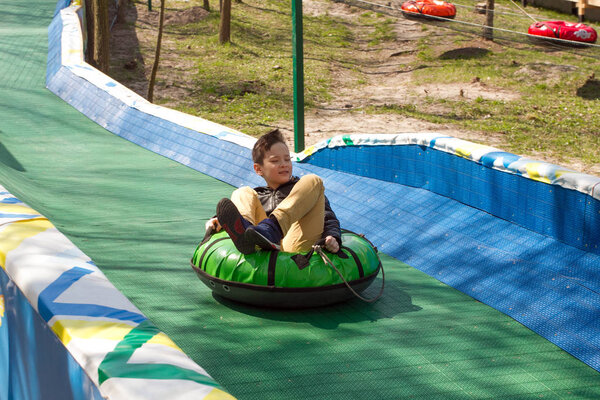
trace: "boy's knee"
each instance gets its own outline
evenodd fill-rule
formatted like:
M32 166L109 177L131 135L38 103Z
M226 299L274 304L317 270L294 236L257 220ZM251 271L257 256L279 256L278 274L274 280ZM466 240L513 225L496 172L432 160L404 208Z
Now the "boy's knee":
M323 187L323 183L322 178L317 175L313 174L309 174L301 177L300 180L301 181L305 182L315 187Z
M252 205L259 201L256 193L253 189L248 186L244 186L235 190L232 194L230 198L238 208L252 207Z
M234 191L231 196L233 198L234 196L239 197L243 197L252 196L256 195L256 193L251 187L247 186L243 186L235 190Z

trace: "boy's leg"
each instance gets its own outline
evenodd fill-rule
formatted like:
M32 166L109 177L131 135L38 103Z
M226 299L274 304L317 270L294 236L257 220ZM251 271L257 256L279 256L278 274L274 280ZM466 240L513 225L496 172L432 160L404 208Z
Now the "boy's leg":
M230 237L238 250L244 254L250 254L256 251L256 246L269 250L280 250L280 242L283 236L280 228L275 218L268 218L255 191L248 187L244 187L237 190L232 193L231 200L226 198L220 200L217 206L217 217L221 225Z
M323 232L324 224L324 213L325 207L324 188L322 179L316 175L311 174L302 177L295 185L289 195L278 206L271 214L275 216L284 235L282 242L282 250L288 252L302 252L310 250L313 244L320 239Z
M261 221L267 218L266 214L258 197L256 192L251 188L247 186L235 190L231 195L231 199L243 217L253 225L257 224Z

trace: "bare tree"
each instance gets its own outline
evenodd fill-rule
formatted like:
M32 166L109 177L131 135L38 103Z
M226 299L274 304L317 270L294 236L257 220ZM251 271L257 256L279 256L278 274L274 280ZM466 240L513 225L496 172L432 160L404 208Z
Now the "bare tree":
M153 101L153 93L157 71L158 70L160 54L162 38L164 22L165 4L165 0L161 0L161 4L158 35L154 62L149 83L148 91L147 96L147 100L151 102Z
M222 0L222 6L220 19L219 38L219 43L223 44L230 42L230 33L231 11L231 0Z

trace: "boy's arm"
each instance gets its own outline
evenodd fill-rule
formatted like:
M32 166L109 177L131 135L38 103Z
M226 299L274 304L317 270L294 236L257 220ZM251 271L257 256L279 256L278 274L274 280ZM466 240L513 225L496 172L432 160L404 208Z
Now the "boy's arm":
M331 236L335 238L341 247L341 234L340 223L332 209L328 200L325 196L325 203L324 226L324 230L322 236L324 238Z

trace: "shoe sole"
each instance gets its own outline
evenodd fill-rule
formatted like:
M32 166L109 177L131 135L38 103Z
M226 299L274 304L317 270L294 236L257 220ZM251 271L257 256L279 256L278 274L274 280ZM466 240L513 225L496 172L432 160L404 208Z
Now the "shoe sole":
M273 250L280 251L281 247L277 244L272 242L261 234L255 230L251 227L246 229L246 230L244 235L247 241L254 244L258 245L261 249L273 251Z
M242 219L243 218L236 207L231 200L225 198L220 201L217 206L217 217L221 225L229 235L237 249L243 254L250 254L255 252L256 250L254 243L246 239L246 232L243 226Z

